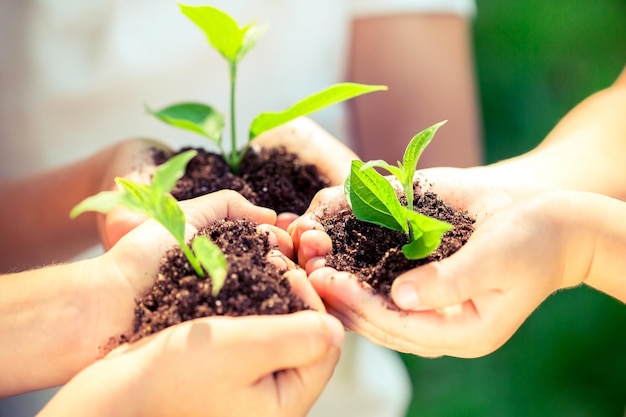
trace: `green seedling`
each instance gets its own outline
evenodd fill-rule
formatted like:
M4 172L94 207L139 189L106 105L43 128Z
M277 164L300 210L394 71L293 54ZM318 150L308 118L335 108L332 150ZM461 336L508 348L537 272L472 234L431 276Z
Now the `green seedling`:
M135 182L124 178L114 178L120 190L116 191L105 191L85 199L71 210L70 217L74 218L87 211L93 211L107 213L116 207L120 206L154 219L173 235L197 275L201 278L205 278L205 269L212 279L212 292L214 296L218 294L223 285L227 271L227 263L224 255L219 248L205 236L196 236L189 246L184 240L185 222L185 216L177 201L170 193L180 178L184 174L187 163L196 155L196 151L190 150L173 157L163 164L158 166L149 185Z
M438 128L445 122L440 122L415 135L409 143L405 151L402 162L398 162L398 166L393 166L382 160L375 160L365 163L356 159L352 162L351 171L344 185L344 191L347 199L356 217L361 220L369 222L394 230L402 231L408 235L409 242L401 248L407 259L420 259L426 257L440 245L443 234L452 228L451 224L426 216L413 210L414 201L413 180L419 157L430 142ZM407 201L407 207L401 204L393 187L385 177L376 171L375 167L382 168L396 177L401 184Z
M210 44L228 62L230 83L230 153L226 152L222 143L223 133L226 122L223 114L209 105L190 102L177 104L155 111L147 108L147 111L162 121L174 127L200 134L217 144L220 152L229 165L232 172L237 173L241 161L248 149L252 140L263 132L279 126L299 117L310 114L328 106L342 102L363 94L387 89L387 86L377 86L352 83L344 83L336 84L305 98L284 111L260 113L251 123L247 143L239 150L237 146L235 96L238 64L255 45L265 29L252 23L242 27L230 16L219 9L209 6L195 6L179 4L181 11L186 16L204 32Z

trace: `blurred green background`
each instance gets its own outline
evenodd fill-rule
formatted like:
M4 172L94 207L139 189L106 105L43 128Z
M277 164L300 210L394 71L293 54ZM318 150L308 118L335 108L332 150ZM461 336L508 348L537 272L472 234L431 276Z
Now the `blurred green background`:
M412 376L414 394L407 417L489 417L493 416L520 417L621 417L626 415L626 306L589 288L582 287L552 295L525 323L507 344L491 355L471 360L450 358L426 359L408 355L401 355ZM525 152L538 144L565 113L588 95L611 84L626 64L626 0L477 0L478 12L474 24L474 44L482 108L487 162L493 162ZM585 169L585 161L580 161L580 169Z

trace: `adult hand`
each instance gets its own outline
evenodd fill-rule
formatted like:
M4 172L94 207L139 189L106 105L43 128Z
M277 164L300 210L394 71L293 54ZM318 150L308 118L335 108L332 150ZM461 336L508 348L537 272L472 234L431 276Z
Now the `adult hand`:
M73 414L132 416L148 415L157 417L184 416L236 417L241 416L305 416L331 376L339 357L339 347L343 339L343 327L336 319L324 313L308 311L287 315L272 316L216 317L198 319L167 328L132 345L124 345L80 373L61 390L41 412L40 417Z

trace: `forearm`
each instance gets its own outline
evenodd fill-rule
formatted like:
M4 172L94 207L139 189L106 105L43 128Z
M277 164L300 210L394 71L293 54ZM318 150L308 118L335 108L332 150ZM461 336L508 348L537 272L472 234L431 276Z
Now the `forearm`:
M562 287L571 287L582 282L621 301L626 303L626 238L626 224L621 220L626 218L626 203L616 199L597 194L576 192L567 194L571 197L564 200L559 200L552 207L554 221L561 223L567 237L564 242L567 248L567 257L564 261L564 278Z
M132 321L133 296L122 297L123 292L116 291L116 281L100 257L65 265L60 265L14 274L0 276L0 364L3 373L0 379L0 397L59 385L65 383L80 370L97 359L100 354L99 347L104 345L110 337L125 331Z
M626 201L626 141L626 79L624 75L611 87L595 94L583 101L565 116L538 147L525 155L493 165L499 172L497 176L507 181L524 183L541 187L588 191L607 195Z
M0 220L3 237L0 241L0 272L22 270L52 262L64 261L98 242L98 234L95 214L91 213L74 220L69 219L70 209L83 199L102 190L102 176L106 166L114 157L117 147L111 147L85 160L48 172L25 178L13 180L6 180L0 184Z

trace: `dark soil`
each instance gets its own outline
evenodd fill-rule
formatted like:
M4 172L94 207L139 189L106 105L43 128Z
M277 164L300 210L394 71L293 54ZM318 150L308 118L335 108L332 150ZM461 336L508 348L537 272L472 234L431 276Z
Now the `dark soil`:
M303 214L318 191L330 185L328 180L321 176L315 165L302 163L296 154L288 152L283 148L262 148L256 151L251 147L242 160L238 175L232 174L223 156L201 149L193 148L199 152L188 164L185 174L171 193L180 201L224 189L236 190L254 204L273 209L278 213L289 212ZM165 162L167 156L162 152L156 150L154 158L157 165ZM178 151L181 153L192 148L185 148Z
M464 245L474 231L474 219L464 212L455 211L431 191L421 194L416 186L415 195L415 211L450 223L455 227L443 236L441 245L429 257L418 260L407 260L400 249L409 240L404 233L395 231L356 219L351 210L345 210L320 220L333 243L332 253L326 256L326 265L342 271L347 271L356 275L358 279L370 285L374 291L389 299L391 285L398 275L418 266L450 256Z
M212 287L210 279L199 279L178 246L167 252L162 259L156 282L148 293L136 300L135 317L132 332L121 337L119 342L134 341L170 326L196 318L217 315L235 316L285 314L307 309L307 305L291 291L289 282L275 265L268 261L267 256L271 249L266 233L258 233L255 223L243 219L233 220L223 219L198 232L202 235L206 235L221 248L227 258L229 269L224 285L216 297L211 294Z

